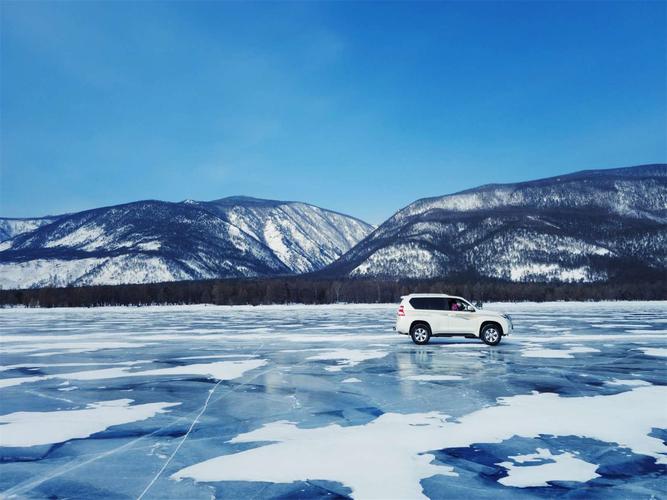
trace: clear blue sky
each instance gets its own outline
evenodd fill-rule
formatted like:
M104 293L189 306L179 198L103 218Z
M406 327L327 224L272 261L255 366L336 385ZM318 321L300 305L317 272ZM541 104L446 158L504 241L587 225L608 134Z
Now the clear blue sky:
M396 210L421 197L445 194L487 183L525 180L584 169L616 167L667 161L666 2L481 2L363 3L120 2L15 2L2 0L0 216L32 216L78 210L148 198L176 201L188 198L207 200L236 194L309 202L379 223Z

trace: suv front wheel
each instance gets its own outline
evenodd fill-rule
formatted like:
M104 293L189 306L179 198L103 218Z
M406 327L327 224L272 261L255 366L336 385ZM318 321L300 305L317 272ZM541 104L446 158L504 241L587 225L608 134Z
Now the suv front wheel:
M480 337L482 341L488 345L495 346L499 344L501 340L502 335L502 331L499 325L493 324L488 324L483 327L480 333Z
M410 332L411 337L414 343L418 345L423 345L428 343L430 339L431 335L430 329L427 324L421 323L417 323L411 327Z

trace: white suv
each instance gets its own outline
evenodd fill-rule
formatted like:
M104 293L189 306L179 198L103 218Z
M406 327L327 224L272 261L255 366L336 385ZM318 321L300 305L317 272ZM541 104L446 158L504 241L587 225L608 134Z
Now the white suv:
M421 345L428 343L431 337L463 336L467 338L478 338L489 345L497 345L501 340L502 336L510 334L513 329L513 325L510 316L492 311L483 311L476 308L466 300L460 297L443 294L411 294L403 297L397 313L395 329L399 334L410 335L414 343Z

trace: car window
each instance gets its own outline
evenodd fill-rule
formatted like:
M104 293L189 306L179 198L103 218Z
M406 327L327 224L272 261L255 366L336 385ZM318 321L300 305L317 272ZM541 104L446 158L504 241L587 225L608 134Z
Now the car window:
M459 299L449 299L448 309L454 311L467 311L467 307L469 304L463 300Z
M453 311L464 311L469 312L473 310L472 305L464 300L460 299L451 299L449 305L449 309Z
M448 302L447 299L434 297L424 297L422 298L414 298L410 300L410 304L414 309L429 310L446 310L448 306Z

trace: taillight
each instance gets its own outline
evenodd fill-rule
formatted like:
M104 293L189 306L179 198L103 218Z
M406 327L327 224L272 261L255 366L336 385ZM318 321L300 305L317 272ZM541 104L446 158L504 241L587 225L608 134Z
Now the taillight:
M405 316L404 306L402 305L400 305L398 311L398 316Z

